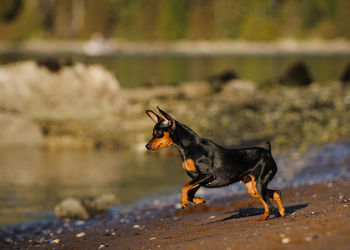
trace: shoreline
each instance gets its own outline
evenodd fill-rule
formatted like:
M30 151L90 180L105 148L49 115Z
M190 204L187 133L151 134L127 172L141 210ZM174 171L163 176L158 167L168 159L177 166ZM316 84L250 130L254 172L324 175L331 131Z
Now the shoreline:
M275 217L277 211L273 211L273 216L265 222L252 222L261 216L263 209L259 201L246 194L219 198L212 198L207 205L191 206L183 210L172 206L149 208L131 211L135 216L135 220L130 220L126 217L116 217L112 214L94 218L86 221L76 220L69 222L61 221L57 224L40 228L30 227L21 235L21 225L12 231L19 240L10 242L1 237L0 246L4 249L14 248L26 249L39 248L80 249L96 249L102 245L107 246L111 249L169 249L213 249L213 247L221 249L238 249L255 248L259 245L261 249L273 248L278 249L286 248L311 249L340 249L350 243L350 239L346 236L350 230L350 181L340 179L330 182L298 186L290 186L282 189L283 200L287 213L285 218Z
M33 40L25 42L0 42L0 54L4 55L19 54L32 54L57 56L60 55L75 55L97 57L103 56L130 55L159 56L171 55L192 56L246 56L253 55L258 56L289 55L350 55L350 41L343 39L327 40L321 39L299 40L286 38L268 42L238 40L217 40L213 41L203 40L192 41L188 40L181 40L172 42L164 41L135 41L113 40L115 39L94 41L94 40L81 41L65 40Z

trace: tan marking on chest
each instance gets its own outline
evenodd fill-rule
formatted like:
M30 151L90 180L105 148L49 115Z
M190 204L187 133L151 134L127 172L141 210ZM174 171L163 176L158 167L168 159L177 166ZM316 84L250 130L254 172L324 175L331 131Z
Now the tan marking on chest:
M188 159L184 160L182 165L185 170L188 171L193 171L193 172L197 171L193 160L191 159Z

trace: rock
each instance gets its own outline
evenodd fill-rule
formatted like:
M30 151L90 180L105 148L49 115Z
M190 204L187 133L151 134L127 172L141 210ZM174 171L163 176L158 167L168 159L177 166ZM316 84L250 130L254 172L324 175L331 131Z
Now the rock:
M76 198L68 198L64 200L55 206L54 210L57 217L62 218L75 219L79 218L86 219L105 212L107 211L109 206L116 204L116 199L115 195L111 194L104 194L96 197Z
M41 133L40 127L27 118L14 114L0 113L0 147L21 147L36 146L40 145L43 137Z
M213 90L211 86L206 82L186 82L181 88L181 90L185 97L190 98L195 98L205 96L207 96L213 93Z
M42 119L55 118L91 116L107 112L113 112L120 109L123 102L123 98L120 91L119 83L116 78L101 65L86 65L78 63L70 67L62 67L58 72L53 72L44 67L38 66L34 61L28 61L5 65L0 67L0 107L17 111L31 117Z
M109 206L113 205L116 203L116 199L115 195L111 194L104 194L94 198L83 198L82 200L82 204L84 205L88 212L90 216L94 216L94 215L102 213L107 211Z
M286 244L290 242L290 239L288 238L282 238L281 241L283 244Z
M51 241L50 244L58 244L60 241L60 239L55 239Z
M226 83L234 79L236 79L238 78L238 74L232 70L227 70L223 72L209 77L209 81L211 84L214 91L219 92Z
M214 75L212 75L209 79L210 82L219 82L224 83L234 79L236 79L238 78L238 74L232 70L226 70L218 74Z
M344 84L342 85L346 85L349 86L350 84L350 61L346 66L342 75L340 79L340 81Z
M256 91L256 87L254 83L250 82L251 81L240 80L236 79L238 80L233 80L229 82L222 88L221 92L221 96L230 98L230 99L238 97L246 98L250 98Z
M77 236L75 237L79 238L84 237L86 234L83 232L81 232L75 235Z
M55 206L54 210L56 214L57 217L62 218L67 218L72 219L81 218L85 219L89 218L89 215L86 209L83 205L80 199L74 198L67 198Z
M48 69L48 70L52 72L56 72L60 71L63 67L68 66L72 66L73 64L72 60L70 59L61 58L45 57L47 58L39 59L36 62L38 66L44 67Z
M310 85L313 81L313 80L306 64L302 62L297 62L293 64L292 64L280 78L279 76L278 82L282 84L291 85L306 86Z

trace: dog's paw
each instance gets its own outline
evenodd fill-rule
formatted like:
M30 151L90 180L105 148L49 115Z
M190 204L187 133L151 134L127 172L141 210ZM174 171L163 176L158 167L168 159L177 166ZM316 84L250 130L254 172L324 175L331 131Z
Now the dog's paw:
M189 205L189 201L187 200L181 200L181 207L184 208L188 206Z
M193 199L193 203L196 204L196 205L205 203L205 199L201 197L194 197Z

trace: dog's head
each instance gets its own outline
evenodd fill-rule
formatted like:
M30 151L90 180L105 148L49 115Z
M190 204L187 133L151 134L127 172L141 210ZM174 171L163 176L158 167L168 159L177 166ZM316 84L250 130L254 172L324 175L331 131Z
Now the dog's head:
M145 147L149 150L153 150L157 151L161 149L172 145L173 143L173 138L176 126L176 121L168 114L162 110L158 107L157 107L160 113L160 117L157 114L150 110L146 110L146 114L156 123L153 129L152 138Z

